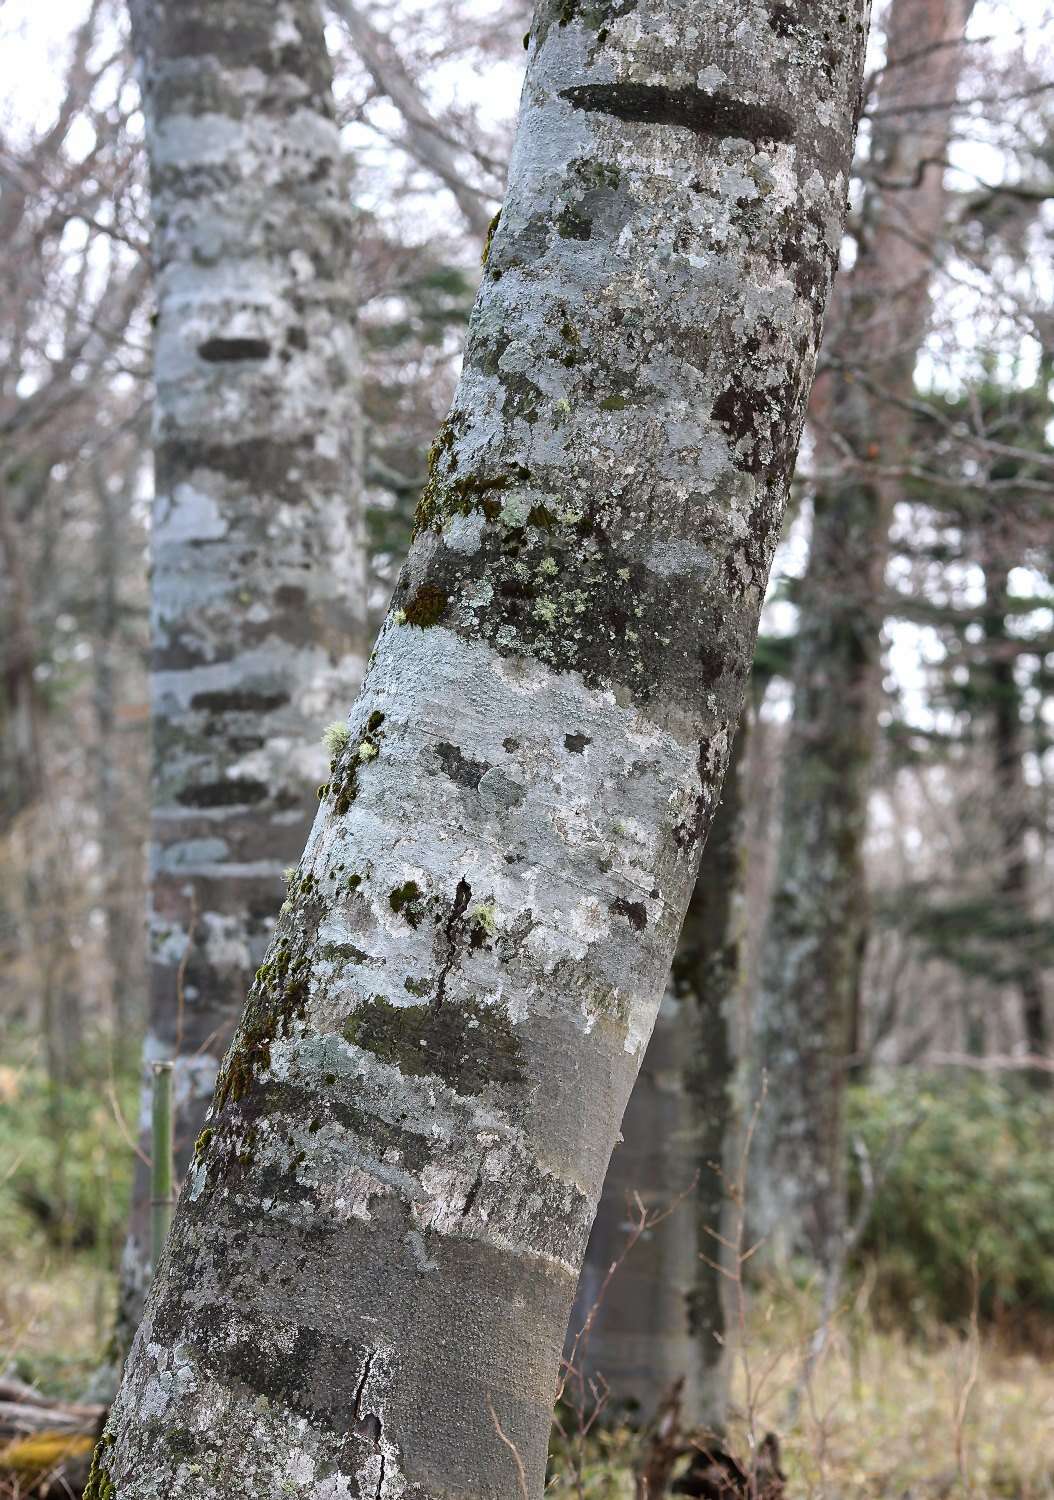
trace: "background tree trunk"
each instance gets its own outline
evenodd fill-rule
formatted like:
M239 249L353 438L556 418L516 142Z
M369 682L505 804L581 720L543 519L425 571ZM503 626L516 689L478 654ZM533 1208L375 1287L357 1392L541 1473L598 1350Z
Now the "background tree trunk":
M579 1342L566 1392L572 1402L584 1397L587 1417L593 1405L591 1382L604 1393L611 1415L625 1411L633 1420L649 1421L675 1380L684 1376L683 1406L693 1417L700 1410L702 1378L701 1344L692 1336L690 1310L697 1269L696 1203L692 1186L697 1167L697 1134L683 1076L688 1004L670 988L663 998L647 1050L621 1124L621 1140L612 1153L569 1320L565 1353L570 1357L576 1338L595 1309L588 1335ZM637 1235L642 1210L658 1221ZM608 1281L609 1269L618 1262L618 1269ZM685 1199L666 1213L682 1194Z
M683 1408L687 1421L719 1433L725 1426L733 1333L731 1293L734 1259L716 1236L731 1241L735 1228L728 1184L735 1181L739 1137L743 1019L743 954L745 848L743 796L750 718L745 708L735 737L722 791L679 940L670 982L621 1126L621 1141L612 1154L568 1326L567 1353L595 1306L589 1334L575 1352L575 1367L583 1378L599 1380L613 1407L624 1406L648 1420L675 1380L684 1377ZM611 1265L620 1259L639 1219L633 1194L657 1222L638 1237L596 1304ZM673 1212L666 1213L682 1194L689 1195Z
M742 701L841 232L865 30L864 8L821 0L793 26L758 9L652 0L604 14L547 1L537 9L508 197L490 250L453 409L436 442L416 535L267 960L255 979L88 1489L137 1500L171 1488L187 1498L288 1490L310 1497L502 1497L541 1494L553 1394L570 1304L607 1161L662 994Z
M93 656L94 672L93 702L96 724L96 804L98 813L103 914L108 958L114 1065L119 1074L134 1063L133 1049L139 1037L141 1011L135 991L135 979L142 956L140 945L141 908L134 905L136 895L142 898L141 872L128 868L134 858L136 841L130 837L124 805L129 792L123 781L119 746L117 664L122 611L119 589L124 553L120 520L132 503L128 489L118 490L97 463L93 468L93 486L97 502L96 556L98 584L97 635Z
M353 295L349 265L352 208L332 102L329 64L315 0L235 0L220 7L199 1L132 0L133 31L148 123L157 304L155 437L156 483L152 531L152 698L154 758L150 893L150 1015L143 1062L174 1058L176 1165L185 1170L254 969L264 954L283 895L282 872L302 850L326 758L319 739L325 723L346 712L362 674L365 586L359 510L359 425ZM122 1341L135 1331L149 1269L149 1180L140 1162L122 1276ZM147 1079L140 1127L147 1143Z
M684 1081L691 1103L697 1141L696 1264L689 1314L701 1366L700 1400L696 1418L716 1434L724 1431L730 1396L731 1357L736 1340L734 1278L741 1271L735 1249L742 1208L731 1195L737 1184L743 1125L744 991L746 896L745 777L751 729L750 708L745 708L736 734L722 796L682 934L675 971L684 1000L689 1030L684 1053Z
M796 1253L829 1264L843 1232L843 1097L867 910L863 850L876 740L883 597L893 490L888 480L868 476L868 465L895 465L908 442L915 363L926 332L934 251L945 216L944 164L971 0L892 0L887 37L887 61L875 90L869 175L857 238L857 258L833 301L829 346L830 372L819 380L810 413L816 424L818 469L809 560L799 588L793 687L793 717L785 764L780 849L756 1004L757 1058L769 1081L751 1172L755 1225L779 1259Z
M1006 915L1027 925L1034 920L1028 840L1032 795L1025 776L1021 693L1016 678L1017 643L1007 628L1010 609L1009 566L998 544L998 523L993 517L982 527L983 565L986 595L984 625L990 682L992 739L1002 863L997 886L1008 907ZM1024 933L1018 943L1017 987L1020 994L1022 1027L1029 1055L1044 1058L1050 1049L1044 1002L1044 977L1042 963L1029 955L1030 937ZM1051 1073L1036 1068L1028 1076L1037 1087L1051 1087Z

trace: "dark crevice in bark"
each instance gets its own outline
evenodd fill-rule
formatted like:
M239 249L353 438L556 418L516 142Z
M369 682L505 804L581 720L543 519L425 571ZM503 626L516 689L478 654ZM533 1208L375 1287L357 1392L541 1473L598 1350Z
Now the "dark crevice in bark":
M366 1386L375 1358L375 1353L371 1352L367 1354L365 1365L356 1392L354 1405L355 1427L357 1435L371 1443L376 1451L378 1449L383 1431L383 1424L379 1415L374 1412L363 1412L362 1405ZM385 1455L380 1452L378 1481L374 1500L379 1500L383 1493L385 1476Z
M561 90L561 96L578 109L609 114L626 122L680 126L700 135L722 138L736 136L751 141L787 142L793 139L796 130L790 116L776 107L748 102L724 93L713 93L690 86L674 88L666 86L623 82L610 84L588 84Z
M205 691L194 694L190 701L190 707L195 710L220 713L229 712L241 712L255 714L265 713L286 706L291 696L286 692L267 693L248 689L229 689L217 691Z
M483 1164L482 1159L472 1184L466 1197L461 1216L463 1218L468 1216L478 1196L483 1180Z
M647 915L645 905L641 902L631 902L622 897L617 897L610 905L609 909L614 913L623 917L638 931L643 931L647 924Z
M457 746L441 741L435 745L435 754L446 776L451 780L472 790L477 790L483 777L490 768L489 762L476 760L465 755Z
M446 944L446 954L437 981L437 985L433 1003L433 1010L439 1011L445 999L446 981L457 957L457 934L458 926L471 898L471 886L463 876L458 882L450 914L445 925L444 932Z

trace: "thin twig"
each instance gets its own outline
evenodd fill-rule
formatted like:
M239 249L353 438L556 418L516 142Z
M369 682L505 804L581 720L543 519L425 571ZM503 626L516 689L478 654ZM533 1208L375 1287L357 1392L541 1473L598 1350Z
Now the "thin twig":
M529 1494L525 1468L517 1446L511 1438L504 1431L498 1418L488 1392L486 1399L487 1406L499 1439L511 1450L517 1468L519 1488L523 1500L529 1500Z

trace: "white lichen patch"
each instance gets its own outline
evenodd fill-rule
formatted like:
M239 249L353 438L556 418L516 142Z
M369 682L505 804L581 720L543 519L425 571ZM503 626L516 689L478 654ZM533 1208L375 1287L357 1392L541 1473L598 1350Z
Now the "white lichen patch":
M331 723L322 732L322 743L327 753L331 756L337 756L350 743L351 735L350 726L343 720Z

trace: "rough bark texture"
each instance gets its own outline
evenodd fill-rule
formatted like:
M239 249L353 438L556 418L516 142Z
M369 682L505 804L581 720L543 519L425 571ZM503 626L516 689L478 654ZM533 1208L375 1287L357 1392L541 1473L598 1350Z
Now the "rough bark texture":
M790 23L782 6L642 0L586 7L545 2L536 13L508 198L488 258L452 412L437 440L416 536L270 951L253 984L97 1463L93 1494L145 1497L502 1497L518 1493L517 1459L539 1496L560 1351L582 1254L613 1142L663 990L740 707L840 237L865 28L862 8L822 0Z
M593 1317L589 1338L579 1345L574 1362L586 1379L602 1379L614 1406L625 1406L649 1420L675 1380L683 1377L682 1407L688 1423L721 1433L725 1424L733 1337L731 1292L735 1258L721 1242L734 1239L736 1214L727 1188L736 1178L740 1112L739 1062L742 1052L744 881L743 779L750 720L745 710L734 740L722 792L680 936L669 989L661 1008L621 1126L622 1141L613 1152L589 1242L568 1329L568 1351L596 1303L610 1266L620 1258L639 1215L632 1201L635 1193L650 1215L661 1215L696 1183L686 1200L638 1239L608 1284Z
M870 169L855 264L841 285L832 308L830 347L835 369L819 381L811 413L816 419L819 465L837 470L841 451L849 454L843 479L824 480L815 493L810 557L800 588L792 728L786 753L780 850L756 1008L757 1055L769 1081L751 1177L757 1226L779 1258L797 1254L828 1264L843 1231L842 1122L845 1077L866 921L863 845L876 736L883 590L893 492L888 484L867 478L867 462L896 463L908 439L910 418L895 401L911 396L915 362L927 328L934 248L945 215L944 161L971 0L894 0L889 15L886 68L876 90Z
M357 370L349 267L351 203L331 97L330 68L315 0L226 0L132 0L132 18L146 114L155 230L156 323L155 494L152 530L152 671L154 767L150 885L150 1015L144 1062L174 1057L178 1168L186 1168L253 973L264 954L282 898L282 871L300 855L327 760L319 738L326 723L345 714L362 675L365 586L359 537ZM123 1275L122 1317L129 1336L137 1323L148 1265L149 1174L140 1170Z

